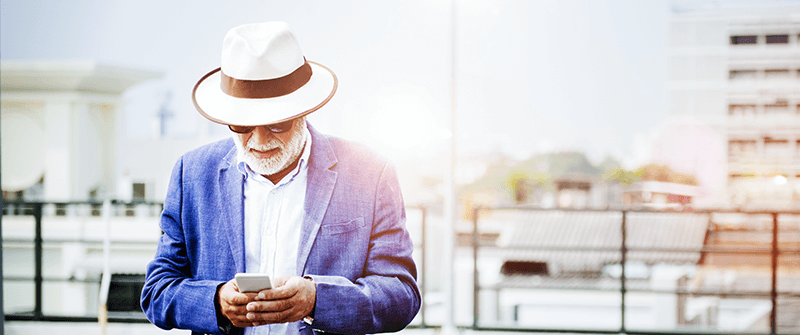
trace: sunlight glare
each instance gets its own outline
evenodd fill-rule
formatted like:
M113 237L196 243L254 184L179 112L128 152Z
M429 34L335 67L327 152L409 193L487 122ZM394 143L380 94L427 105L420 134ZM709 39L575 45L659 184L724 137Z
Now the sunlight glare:
M391 150L398 151L406 151L426 145L433 141L440 141L450 137L450 130L440 128L429 107L422 101L416 97L410 96L394 96L387 99L382 99L381 110L372 117L372 139Z

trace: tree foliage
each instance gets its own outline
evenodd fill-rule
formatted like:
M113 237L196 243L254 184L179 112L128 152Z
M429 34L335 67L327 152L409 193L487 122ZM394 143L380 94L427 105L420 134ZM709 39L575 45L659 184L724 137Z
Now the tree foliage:
M648 164L632 171L625 170L621 168L615 169L606 173L603 179L616 181L627 185L639 181L655 181L696 186L698 185L696 178L692 175L673 171L668 165Z

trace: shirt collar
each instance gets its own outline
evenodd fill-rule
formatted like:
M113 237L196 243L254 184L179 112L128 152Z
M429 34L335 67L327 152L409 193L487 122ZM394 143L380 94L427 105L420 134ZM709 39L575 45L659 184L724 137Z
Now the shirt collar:
M294 179L300 172L307 169L307 162L309 158L312 144L312 139L307 127L304 123L302 130L304 134L305 140L303 151L294 170L288 174L279 183L275 185L276 187L287 183ZM235 134L233 136L237 151L237 168L239 172L243 174L246 180L251 177L256 181L272 183L270 180L252 170L243 160L243 148Z

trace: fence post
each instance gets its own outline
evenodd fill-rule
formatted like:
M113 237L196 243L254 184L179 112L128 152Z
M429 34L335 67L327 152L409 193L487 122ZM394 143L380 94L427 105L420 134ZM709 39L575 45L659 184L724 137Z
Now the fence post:
M421 292L422 299L420 309L421 325L424 329L426 327L425 316L425 304L427 276L428 273L426 267L426 251L427 247L426 242L426 214L426 207L420 207L422 219L421 220L421 262L420 267L422 272L420 277L421 279L419 284Z
M778 247L778 214L773 211L772 216L773 221L772 232L771 261L771 300L772 308L770 316L770 330L773 335L777 333L776 321L777 317L777 276L778 256L779 252Z
M4 280L0 283L0 313L3 317L0 320L0 335L4 335L4 326L5 316L3 302L4 296L3 292ZM2 260L2 216L2 212L5 208L5 204L1 196L0 198L0 260ZM2 267L0 264L0 279L4 278L3 275Z
M110 240L111 220L111 201L107 199L103 202L102 210L103 224L103 271L99 295L99 300L98 321L100 328L100 334L105 335L106 333L108 320L108 310L107 306L111 277L110 260L111 244Z
M626 258L627 254L626 239L627 239L626 224L627 211L623 210L622 212L621 231L621 276L620 275L621 285L620 291L621 295L621 323L620 332L624 334L626 330L625 323L625 314L626 308L625 304L626 288Z
M479 239L478 222L478 215L480 210L480 206L473 209L473 231L472 236L473 258L473 329L478 330L479 314L479 279L478 264L477 260L478 256Z
M42 274L43 270L43 250L42 227L42 202L33 203L33 213L35 221L34 252L35 267L34 270L35 296L34 315L34 320L41 320L43 314L42 310L43 310L42 292L43 278Z

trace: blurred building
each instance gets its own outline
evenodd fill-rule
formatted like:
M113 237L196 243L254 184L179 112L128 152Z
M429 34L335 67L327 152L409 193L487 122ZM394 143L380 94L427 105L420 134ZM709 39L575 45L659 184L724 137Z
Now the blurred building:
M88 60L3 60L0 72L2 79L2 187L5 200L56 201L78 201L112 199L127 201L164 201L171 170L180 155L191 149L222 138L227 135L209 135L208 122L200 122L194 136L187 138L154 137L146 139L127 139L122 94L134 85L161 77L162 73L102 64ZM153 119L164 116L163 109L160 116L146 111L134 111L140 117Z
M727 159L727 183L721 205L750 208L800 208L800 5L788 5L784 2L754 1L728 2L691 2L684 5L674 4L668 39L669 47L668 111L675 116L692 116L723 136Z
M636 208L642 208L659 211L681 211L693 209L693 198L699 194L699 187L695 186L682 184L656 181L643 181L634 183L626 188L624 196L624 203L628 206Z
M0 66L2 113L2 187L4 200L2 233L3 241L3 307L6 314L25 314L34 309L35 290L31 280L35 274L34 242L35 238L33 205L14 204L14 201L49 202L41 206L42 238L47 241L43 251L41 269L45 279L42 312L49 315L82 317L96 315L98 308L99 277L103 270L103 231L107 227L112 244L110 253L114 260L110 267L112 276L111 297L116 286L132 284L131 278L143 278L145 266L155 251L155 244L161 232L158 226L161 206L144 201L163 201L171 168L181 153L211 140L202 133L191 139L168 139L128 140L125 133L123 92L142 82L161 77L162 73L101 64L90 60L2 60ZM109 299L109 311L138 310L138 294L128 294L129 299ZM137 203L114 205L107 222L101 218L101 206L95 203L77 203L113 199ZM148 117L147 111L138 111L142 117ZM129 286L121 289L130 293Z
M49 241L42 251L41 275L49 281L43 288L46 293L42 312L52 315L86 316L98 311L99 277L103 270L103 233L105 225L100 216L100 207L94 204L65 204L72 201L103 200L126 190L128 196L142 200L147 196L143 185L120 185L120 172L125 162L119 158L129 152L124 141L122 93L138 83L160 77L160 73L100 64L93 61L53 61L3 60L1 64L2 94L2 185L4 200L49 201L65 202L42 206L42 238ZM3 210L3 305L5 314L26 313L34 309L35 292L32 282L23 279L32 278L35 271L34 243L35 235L32 206L7 203ZM161 233L156 222L161 206L142 204L138 206L117 207L108 228L115 245L110 252L116 260L110 269L116 278L139 276L155 250L154 242ZM128 299L125 306L109 304L110 310L130 310L135 299ZM114 286L126 280L114 280Z
M115 193L119 169L118 151L121 145L120 135L124 133L121 94L130 87L143 81L160 77L160 73L104 65L91 61L32 61L2 60L2 84L2 185L5 199L65 201L85 200Z

